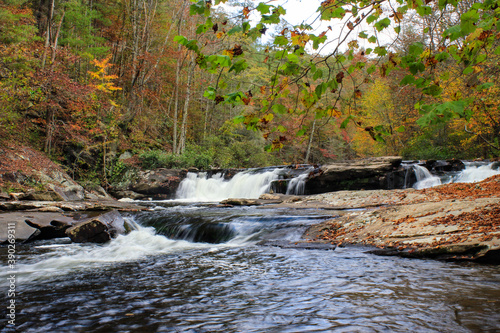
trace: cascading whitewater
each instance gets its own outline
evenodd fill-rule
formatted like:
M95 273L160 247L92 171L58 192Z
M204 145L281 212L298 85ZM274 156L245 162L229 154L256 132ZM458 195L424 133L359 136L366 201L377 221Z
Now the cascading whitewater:
M481 181L492 176L500 174L500 170L496 163L474 162L464 162L465 168L455 176L447 179L444 183L472 183ZM425 167L418 165L412 165L417 181L412 187L416 189L422 189L441 185L443 182L440 177L434 175Z
M496 163L488 163L488 164L473 162L464 162L466 169L462 170L454 179L453 182L471 183L481 181L492 176L500 174L500 168L493 169L495 165L496 167Z
M272 181L279 179L281 169L277 168L269 171L259 172L254 172L254 170L248 170L237 174L229 180L225 180L222 173L218 173L209 178L206 173L188 173L186 177L181 183L177 191L177 199L196 201L218 201L230 198L243 198L256 199L262 194L268 191Z
M287 188L286 194L288 195L292 194L301 195L305 193L305 187L306 181L310 173L306 172L290 180L290 181Z
M413 186L416 189L422 189L431 187L439 185L441 185L441 180L439 177L432 175L428 169L422 166L418 165L413 165L413 167L417 181Z

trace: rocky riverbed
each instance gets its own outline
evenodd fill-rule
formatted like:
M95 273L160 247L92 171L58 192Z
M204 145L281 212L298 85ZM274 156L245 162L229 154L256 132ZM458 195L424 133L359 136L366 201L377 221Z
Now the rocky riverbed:
M338 246L355 245L372 245L376 254L421 258L431 258L449 260L471 260L500 264L500 174L478 183L454 183L422 190L408 189L381 190L377 189L341 191L305 196L266 194L259 199L228 199L221 202L220 206L247 205L286 208L310 208L338 211L339 217L311 227L303 236L306 242L327 243ZM7 240L9 222L16 225L16 239L24 242L68 236L73 242L105 242L121 233L126 233L129 227L121 216L120 211L140 211L148 208L133 203L114 200L101 187L85 188L76 183L69 175L41 154L27 148L8 147L0 149L0 187L16 186L21 192L0 192L0 243ZM363 189L389 184L393 174L399 174L401 159L395 156L347 163L339 163L324 167L310 177L310 186L323 189L336 188L345 179L371 180L358 182ZM141 182L131 187L136 191L142 191L141 197L175 190L186 170L160 170L145 172ZM122 194L129 194L125 186Z
M469 260L500 264L500 176L495 176L481 182L469 184L462 183L448 184L423 190L363 191L344 191L311 196L286 204L291 207L315 207L343 209L364 208L360 210L347 211L340 217L311 227L303 237L312 242L330 242L339 246L352 245L369 245L375 247L374 253L385 255L394 255L417 258L430 258L448 260Z

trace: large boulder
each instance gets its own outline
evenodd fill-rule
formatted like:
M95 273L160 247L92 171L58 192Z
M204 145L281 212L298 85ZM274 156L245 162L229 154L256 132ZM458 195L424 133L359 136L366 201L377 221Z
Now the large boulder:
M107 213L94 217L76 224L65 231L66 235L74 242L79 243L85 243L89 242L94 243L104 243L121 234L125 234L127 230L124 219L123 218L118 211L112 211Z
M306 182L306 186L305 190L306 194L315 194L345 190L367 190L380 189L403 188L405 175L406 171L400 166L402 161L401 157L390 156L388 157L381 157L339 162L322 166L310 174L309 178Z
M147 197L159 200L175 198L176 191L180 183L185 177L188 171L186 170L160 168L155 170L141 171L139 172L133 182L126 184L122 184L110 189L110 193L118 199L128 197L135 199L143 198Z

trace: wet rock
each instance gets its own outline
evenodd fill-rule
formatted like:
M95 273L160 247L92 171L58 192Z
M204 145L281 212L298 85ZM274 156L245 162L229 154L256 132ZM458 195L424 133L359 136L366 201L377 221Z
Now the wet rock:
M85 243L89 242L94 243L104 243L120 234L125 234L126 232L125 222L121 215L116 211L112 211L107 213L106 213L78 223L65 231L66 235L74 242L79 243Z
M308 242L306 241L299 241L293 242L287 241L274 240L270 241L261 241L257 245L266 246L278 247L286 249L293 249L314 250L334 250L337 246L329 243Z
M27 225L40 231L36 236L30 238L29 241L36 240L41 240L59 238L67 237L64 231L69 228L75 221L72 217L66 217L60 214L52 214L48 213L46 214L37 214L32 217L27 217L25 221Z
M81 243L104 243L110 240L111 238L110 234L107 231L107 226L99 220L91 220L82 222L77 225L72 227L66 231L66 235L70 238L72 242Z
M8 234L9 224L14 226L14 231L16 242L22 242L34 237L41 232L38 229L31 227L27 224L25 222L26 215L22 213L2 213L0 216L0 244L5 244L8 239Z
M500 247L496 246L492 247L485 244L456 244L434 247L430 248L414 249L385 248L368 251L368 253L384 256L396 256L408 258L418 258L422 259L426 258L431 259L447 261L471 261L492 264L500 264Z
M364 190L387 189L400 187L404 187L404 169L400 167L402 161L401 157L388 156L390 157L382 157L340 162L324 165L316 172L311 173L310 177L306 182L305 194L314 194L344 190Z
M435 173L439 173L455 171L461 171L465 169L466 167L464 163L460 160L453 159L449 160L427 160L424 165L430 172Z
M220 204L224 205L243 206L249 206L260 205L261 203L256 200L252 199L236 198L230 198L220 202Z
M133 191L128 190L125 190L121 191L114 191L113 194L117 199L125 199L138 200L146 198L146 196Z
M110 210L129 211L136 211L145 210L145 207L125 202L122 202L114 200L99 200L97 201L64 202L64 201L55 202L45 201L14 201L0 202L0 211L14 211L35 210L37 211L45 209L48 207L53 207L58 208L64 211L106 211Z
M265 193L259 197L259 199L264 200L280 200L280 196L275 194Z
M114 188L112 194L114 195L118 193L118 191L131 191L137 193L146 197L150 197L154 199L169 199L174 198L177 189L180 183L187 174L187 170L163 169L154 170L143 172L139 172L136 180L132 183L124 187L118 188Z

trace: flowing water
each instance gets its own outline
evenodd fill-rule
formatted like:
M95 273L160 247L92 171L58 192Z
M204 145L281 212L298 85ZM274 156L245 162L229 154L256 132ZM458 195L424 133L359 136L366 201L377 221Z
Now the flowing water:
M335 211L269 209L265 207L251 208L222 208L204 204L180 204L166 203L149 203L152 210L131 215L127 219L137 222L137 229L104 245L86 244L70 244L64 239L40 242L18 247L17 284L17 330L24 332L481 332L500 330L500 267L374 256L361 247L349 247L332 250L308 250L259 245L264 240L284 240L294 243L309 225L335 217ZM7 276L4 271L0 275L0 287L4 289Z
M500 332L500 267L492 266L375 256L362 247L348 247L331 250L290 248L272 245L295 244L309 226L337 216L335 211L310 209L272 209L268 207L223 207L201 202L246 193L248 197L256 197L267 190L279 173L274 170L241 175L237 182L225 181L219 176L209 178L191 173L177 194L185 201L143 202L150 210L131 214L126 217L136 228L127 235L120 236L105 245L87 244L71 244L67 238L17 246L16 285L16 330L22 332L450 332ZM0 290L7 290L9 273L4 269L0 274ZM7 266L6 251L0 254L2 268ZM11 332L3 320L0 325L0 332ZM5 319L6 309L4 305L0 313ZM301 187L298 180L294 186Z

